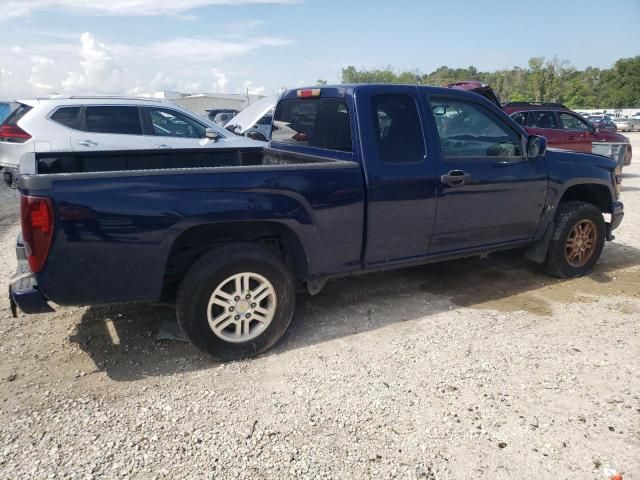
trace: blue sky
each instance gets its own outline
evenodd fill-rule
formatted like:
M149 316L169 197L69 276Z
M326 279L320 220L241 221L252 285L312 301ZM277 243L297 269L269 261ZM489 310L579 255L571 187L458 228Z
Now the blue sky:
M442 65L461 67L473 65L484 71L526 64L531 56L557 57L569 60L579 69L587 66L608 67L619 58L640 55L640 0L575 1L567 0L456 2L402 1L236 0L93 0L0 0L0 44L0 98L53 93L142 93L156 90L213 91L269 93L281 87L313 83L319 78L337 83L342 66L416 68L426 73Z

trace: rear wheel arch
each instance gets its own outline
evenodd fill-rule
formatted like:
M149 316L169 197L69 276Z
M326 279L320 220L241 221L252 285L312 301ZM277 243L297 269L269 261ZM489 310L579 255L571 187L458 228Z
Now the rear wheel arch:
M173 242L168 255L163 277L162 299L166 301L174 301L179 284L190 267L199 259L209 252L222 246L242 243L258 245L278 257L290 272L296 281L301 281L306 277L308 270L307 257L302 242L292 228L280 222L266 221L257 221L243 222L219 222L207 223L194 226L182 232Z

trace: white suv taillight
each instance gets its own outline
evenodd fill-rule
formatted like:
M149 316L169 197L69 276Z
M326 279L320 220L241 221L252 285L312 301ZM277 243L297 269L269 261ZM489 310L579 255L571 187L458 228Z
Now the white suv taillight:
M23 143L32 138L31 135L19 127L12 125L0 125L0 141L15 143Z

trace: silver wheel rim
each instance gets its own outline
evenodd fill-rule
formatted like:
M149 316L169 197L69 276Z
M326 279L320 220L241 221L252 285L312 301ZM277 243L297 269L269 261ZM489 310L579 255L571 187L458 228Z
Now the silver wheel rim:
M229 277L219 284L210 297L207 309L207 315L209 326L215 335L225 341L233 343L247 342L261 335L271 323L275 314L277 305L276 293L272 284L263 276L255 273L245 272Z

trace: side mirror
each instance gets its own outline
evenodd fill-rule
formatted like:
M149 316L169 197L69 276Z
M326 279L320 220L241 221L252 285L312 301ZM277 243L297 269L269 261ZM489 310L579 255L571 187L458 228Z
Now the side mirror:
M546 153L547 142L545 137L534 135L529 135L527 142L527 156L533 158L542 156Z
M211 128L207 128L205 131L205 137L213 141L213 142L217 142L222 137L215 129Z

